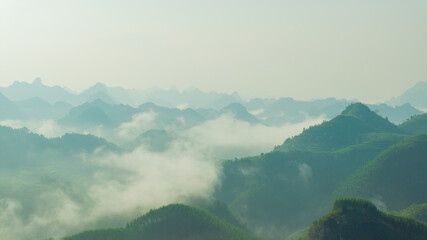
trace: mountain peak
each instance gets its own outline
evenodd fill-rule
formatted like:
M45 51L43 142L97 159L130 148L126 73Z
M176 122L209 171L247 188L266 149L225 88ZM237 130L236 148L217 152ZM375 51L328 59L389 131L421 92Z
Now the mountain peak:
M35 79L34 80L32 84L37 85L42 85L41 79L38 77Z
M413 219L395 216L380 211L369 201L361 199L343 199L336 201L332 212L313 223L309 230L305 240L348 239L388 239L392 240L403 239L426 239L427 233L427 225Z
M377 130L389 132L399 132L397 126L388 121L388 119L383 118L376 113L370 110L370 108L364 104L363 104L359 102L357 103L353 103L348 106L347 107L341 114L341 115L352 116L377 129Z
M344 115L350 115L356 117L361 117L372 114L376 114L370 110L369 107L359 102L357 103L353 103L347 106L345 110L341 113Z
M238 103L231 103L220 111L221 114L228 113L232 113L230 114L234 115L234 118L241 121L247 122L251 124L256 124L261 123L256 117L249 113L245 107L242 104Z
M93 85L90 89L95 89L99 91L104 91L108 88L107 87L105 84L98 82L97 83Z
M225 107L224 106L224 110L232 110L242 112L246 112L247 110L242 104L235 102L236 103L231 103Z

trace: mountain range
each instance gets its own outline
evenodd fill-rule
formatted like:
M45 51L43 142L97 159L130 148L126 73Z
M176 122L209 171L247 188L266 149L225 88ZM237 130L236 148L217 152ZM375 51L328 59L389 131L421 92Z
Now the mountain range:
M125 191L118 193L129 193L126 183L136 180L138 192L142 181L161 169L156 165L173 160L167 167L177 171L192 171L186 160L182 166L173 164L182 156L166 150L181 132L226 115L252 128L262 126L266 129L322 116L327 120L305 129L299 134L288 138L270 151L255 156L216 161L217 180L208 195L216 200L214 205L199 204L184 192L180 198L185 204L169 203L149 211L135 207L131 212L117 213L83 228L79 225L69 230L66 239L255 239L278 240L299 238L304 239L424 239L427 234L426 222L427 184L427 115L407 104L393 107L385 104L371 105L332 98L312 101L297 101L291 98L242 100L235 94L204 93L196 89L180 92L176 90L152 90L144 92L110 87L100 84L78 94L59 87L46 87L39 79L31 84L16 83L9 87L0 89L0 120L40 121L50 119L64 129L77 129L81 132L90 133L101 131L106 138L88 134L66 133L59 137L48 138L24 128L16 129L0 125L0 198L20 199L22 222L29 221L33 215L47 210L40 210L37 201L47 197L40 193L56 191L70 199L72 212L77 209L83 212L96 209L99 203L93 197L94 186L88 186L88 181L107 181L113 186ZM134 136L133 142L122 142L123 146L108 141L110 134L120 135L121 131ZM126 205L129 196L148 197L143 193L132 193L121 198L121 205ZM184 143L180 148L193 150L196 146ZM109 203L108 195L100 203ZM140 150L141 145L149 150ZM162 180L154 174L156 181Z
M328 208L336 198L351 196L375 199L389 210L399 211L414 203L419 204L427 202L425 189L426 155L427 143L424 135L410 137L413 133L405 130L403 127L392 124L386 119L379 116L365 105L357 103L348 106L342 113L329 121L307 129L299 135L287 140L273 151L262 155L225 162L223 166L223 178L214 196L229 205L232 212L246 223L250 229L258 229L260 236L268 236L272 239L277 239L284 235L288 236L307 226L313 221L327 213ZM364 190L359 193L356 189ZM342 188L349 191L345 193Z
M128 105L135 108L148 102L168 108L191 108L195 110L200 109L207 116L210 110L220 111L231 104L240 103L253 115L251 122L261 122L267 125L278 126L288 123L302 122L308 118L316 118L320 117L331 118L339 114L351 101L331 98L309 101L299 101L291 98L265 99L256 98L246 101L239 97L237 93L229 94L211 92L207 93L194 88L188 89L181 92L176 89L165 90L159 89L137 90L130 90L119 87L109 87L101 83L96 84L80 93L76 93L58 86L49 87L43 84L39 77L31 83L17 82L7 87L0 87L0 93L13 102L19 102L19 110L6 114L4 118L16 119L25 116L37 119L46 119L51 118L58 119L65 116L72 106L77 106L98 100L102 101L110 105ZM368 106L394 123L399 124L412 116L424 113L411 105L411 99L401 97L399 101L389 101L394 107L383 104L372 104ZM408 90L411 94L415 90L420 97L425 91L424 87L425 83L421 82L416 86ZM417 102L413 102L422 109L424 105ZM7 107L4 98L0 103ZM408 93L401 96L412 95ZM422 99L418 97L413 98Z
M386 102L388 103L386 104L395 105L399 105L407 103L410 103L411 105L416 107L420 109L426 109L427 107L427 95L425 94L427 90L427 82L419 82L404 92L401 96L395 97Z

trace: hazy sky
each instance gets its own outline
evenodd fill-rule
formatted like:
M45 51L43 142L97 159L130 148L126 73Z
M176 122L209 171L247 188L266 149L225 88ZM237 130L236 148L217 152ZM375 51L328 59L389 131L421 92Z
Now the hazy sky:
M356 98L366 101L381 101L400 94L419 81L427 81L427 0L327 0L323 1L297 0L158 0L152 1L126 0L0 0L0 85L5 86L17 81L30 81L39 76L46 85L63 85L75 90L81 90L97 82L103 82L111 86L143 89L155 86L169 88L174 85L181 89L192 86L205 90L228 92L236 91L247 96L289 96L299 99L309 99L333 96L340 98Z

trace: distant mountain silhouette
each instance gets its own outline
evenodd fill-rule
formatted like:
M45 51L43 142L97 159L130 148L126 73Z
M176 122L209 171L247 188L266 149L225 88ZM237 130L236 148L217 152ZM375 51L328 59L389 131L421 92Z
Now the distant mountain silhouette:
M72 107L71 105L65 102L57 102L53 105L49 103L38 97L28 99L15 102L19 106L20 110L24 112L28 119L37 120L44 120L53 119L55 120L65 116Z
M150 129L139 136L138 141L138 145L143 144L148 147L151 151L155 151L160 152L167 150L170 146L172 141L176 138L175 134L171 132L169 132L163 129Z
M90 87L79 94L79 97L87 102L90 102L95 100L98 98L103 101L110 104L122 104L134 106L135 102L131 96L130 97L129 91L123 88L119 87L109 87L102 83L97 83Z
M69 114L69 115L63 118L58 121L60 124L70 126L90 127L95 127L100 126L110 128L117 126L105 113L101 108L95 106L91 106L84 109L72 109ZM76 110L81 110L79 112Z
M100 100L111 105L114 105L119 103L114 99L107 93L103 92L98 92L93 95L89 96L86 101L87 102L92 102L98 100Z
M14 82L10 87L4 87L0 88L0 92L13 101L19 101L28 99L33 98L39 98L51 104L53 104L59 101L67 102L71 104L78 104L79 101L76 94L72 93L61 87L57 86L50 87L43 84L40 78L36 78L32 83L20 82Z
M418 82L416 85L409 89L404 92L401 96L393 98L387 102L388 104L393 105L401 105L406 103L410 103L413 107L414 106L418 108L425 109L427 108L427 82Z
M91 153L96 150L94 149L103 148L107 151L119 151L120 149L113 144L108 142L104 139L90 135L74 134L67 134L58 138L46 138L40 134L31 133L27 128L15 129L8 127L0 126L0 167L3 169L9 169L21 168L26 169L36 166L42 166L48 162L52 162L53 161L57 163L64 161L76 154L87 153Z
M94 126L101 125L107 127L115 127L121 124L121 123L131 121L133 115L139 112L138 110L127 105L111 105L99 99L83 104L79 106L72 108L67 115L60 119L58 122L65 125L72 126Z
M411 105L407 103L400 106L391 107L391 106L384 104L368 105L370 109L378 114L383 117L388 119L390 121L395 124L400 124L402 123L411 117L417 115L425 113L415 108Z
M238 103L232 103L227 106L219 111L219 114L230 114L237 120L245 122L252 124L261 124L262 122L254 116L248 112L244 106Z
M207 93L200 90L196 88L189 88L181 92L176 89L165 90L159 89L155 89L143 91L133 91L133 96L138 99L137 102L152 102L158 105L169 107L176 107L182 105L191 108L212 108L217 110L222 108L233 102L237 102L241 101L240 97L236 94L228 95L230 94L211 92Z
M272 99L255 99L244 104L250 112L259 112L256 116L268 125L279 126L288 123L293 123L305 121L308 118L316 118L321 117L332 118L339 114L350 102L345 100L337 100L334 98L310 101L300 101L289 98L281 98L276 100Z
M183 91L173 88L169 90L165 90L157 88L142 90L127 89L120 87L110 87L102 83L97 83L78 94L58 86L45 86L38 77L33 83L17 82L7 87L0 88L0 92L12 101L21 101L35 98L39 98L51 104L59 101L68 103L75 106L94 101L99 99L111 105L120 104L128 105L135 107L148 102L151 102L159 106L171 108L180 108L207 109L218 111L233 103L239 103L246 107L248 111L255 114L257 118L269 125L279 126L288 123L300 122L310 118L316 118L321 117L332 118L338 115L351 101L331 98L309 101L299 101L291 98L269 99L264 99L258 98L247 101L242 100L237 93L228 94L224 93L208 92L204 92L196 88L189 88ZM387 117L393 122L398 124L415 114L422 113L409 105L398 106L394 108L381 104L379 105L369 105L372 109L377 111L382 117ZM421 82L416 89L424 87ZM400 105L405 103L396 103L395 105Z
M22 119L26 118L26 114L22 111L21 110L17 104L11 101L6 97L0 93L0 120L11 120Z
M192 109L187 109L181 110L176 108L172 108L162 107L150 102L141 105L137 108L141 112L152 112L157 114L156 121L157 125L162 126L173 125L179 129L188 128L194 126L203 122L206 120L201 114Z

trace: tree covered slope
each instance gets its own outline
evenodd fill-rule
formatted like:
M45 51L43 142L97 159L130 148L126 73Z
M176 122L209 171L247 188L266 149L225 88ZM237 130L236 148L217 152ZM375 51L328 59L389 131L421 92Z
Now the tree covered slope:
M407 208L397 213L397 214L402 216L414 218L425 223L427 223L427 203L422 203L424 204L413 204Z
M382 201L391 210L400 210L414 203L427 203L427 135L419 135L417 136L408 138L394 145L383 152L374 159L353 174L338 190L339 196L349 196L369 198L374 198Z
M332 151L356 144L362 143L371 137L372 134L384 133L395 134L401 134L402 132L398 127L370 110L366 105L359 103L355 103L350 105L339 115L331 120L310 128L304 131L299 135L288 139L280 146L276 148L276 150L285 151L300 149L316 151Z
M427 134L427 113L423 114L412 117L405 122L398 126L402 129L402 130L409 134L413 135L422 134Z
M420 240L427 239L427 225L414 219L396 216L379 211L373 204L368 201L360 199L341 199L336 201L331 213L314 222L304 240L339 240L343 239L350 240L376 240L380 239L395 240L407 239L414 240Z
M180 204L172 204L152 211L130 222L126 227L122 228L98 230L87 231L73 236L64 238L64 240L86 240L105 239L148 240L156 239L157 240L168 240L172 239L179 240L222 240L237 239L242 240L257 239L249 233L212 214L205 210L200 209Z

